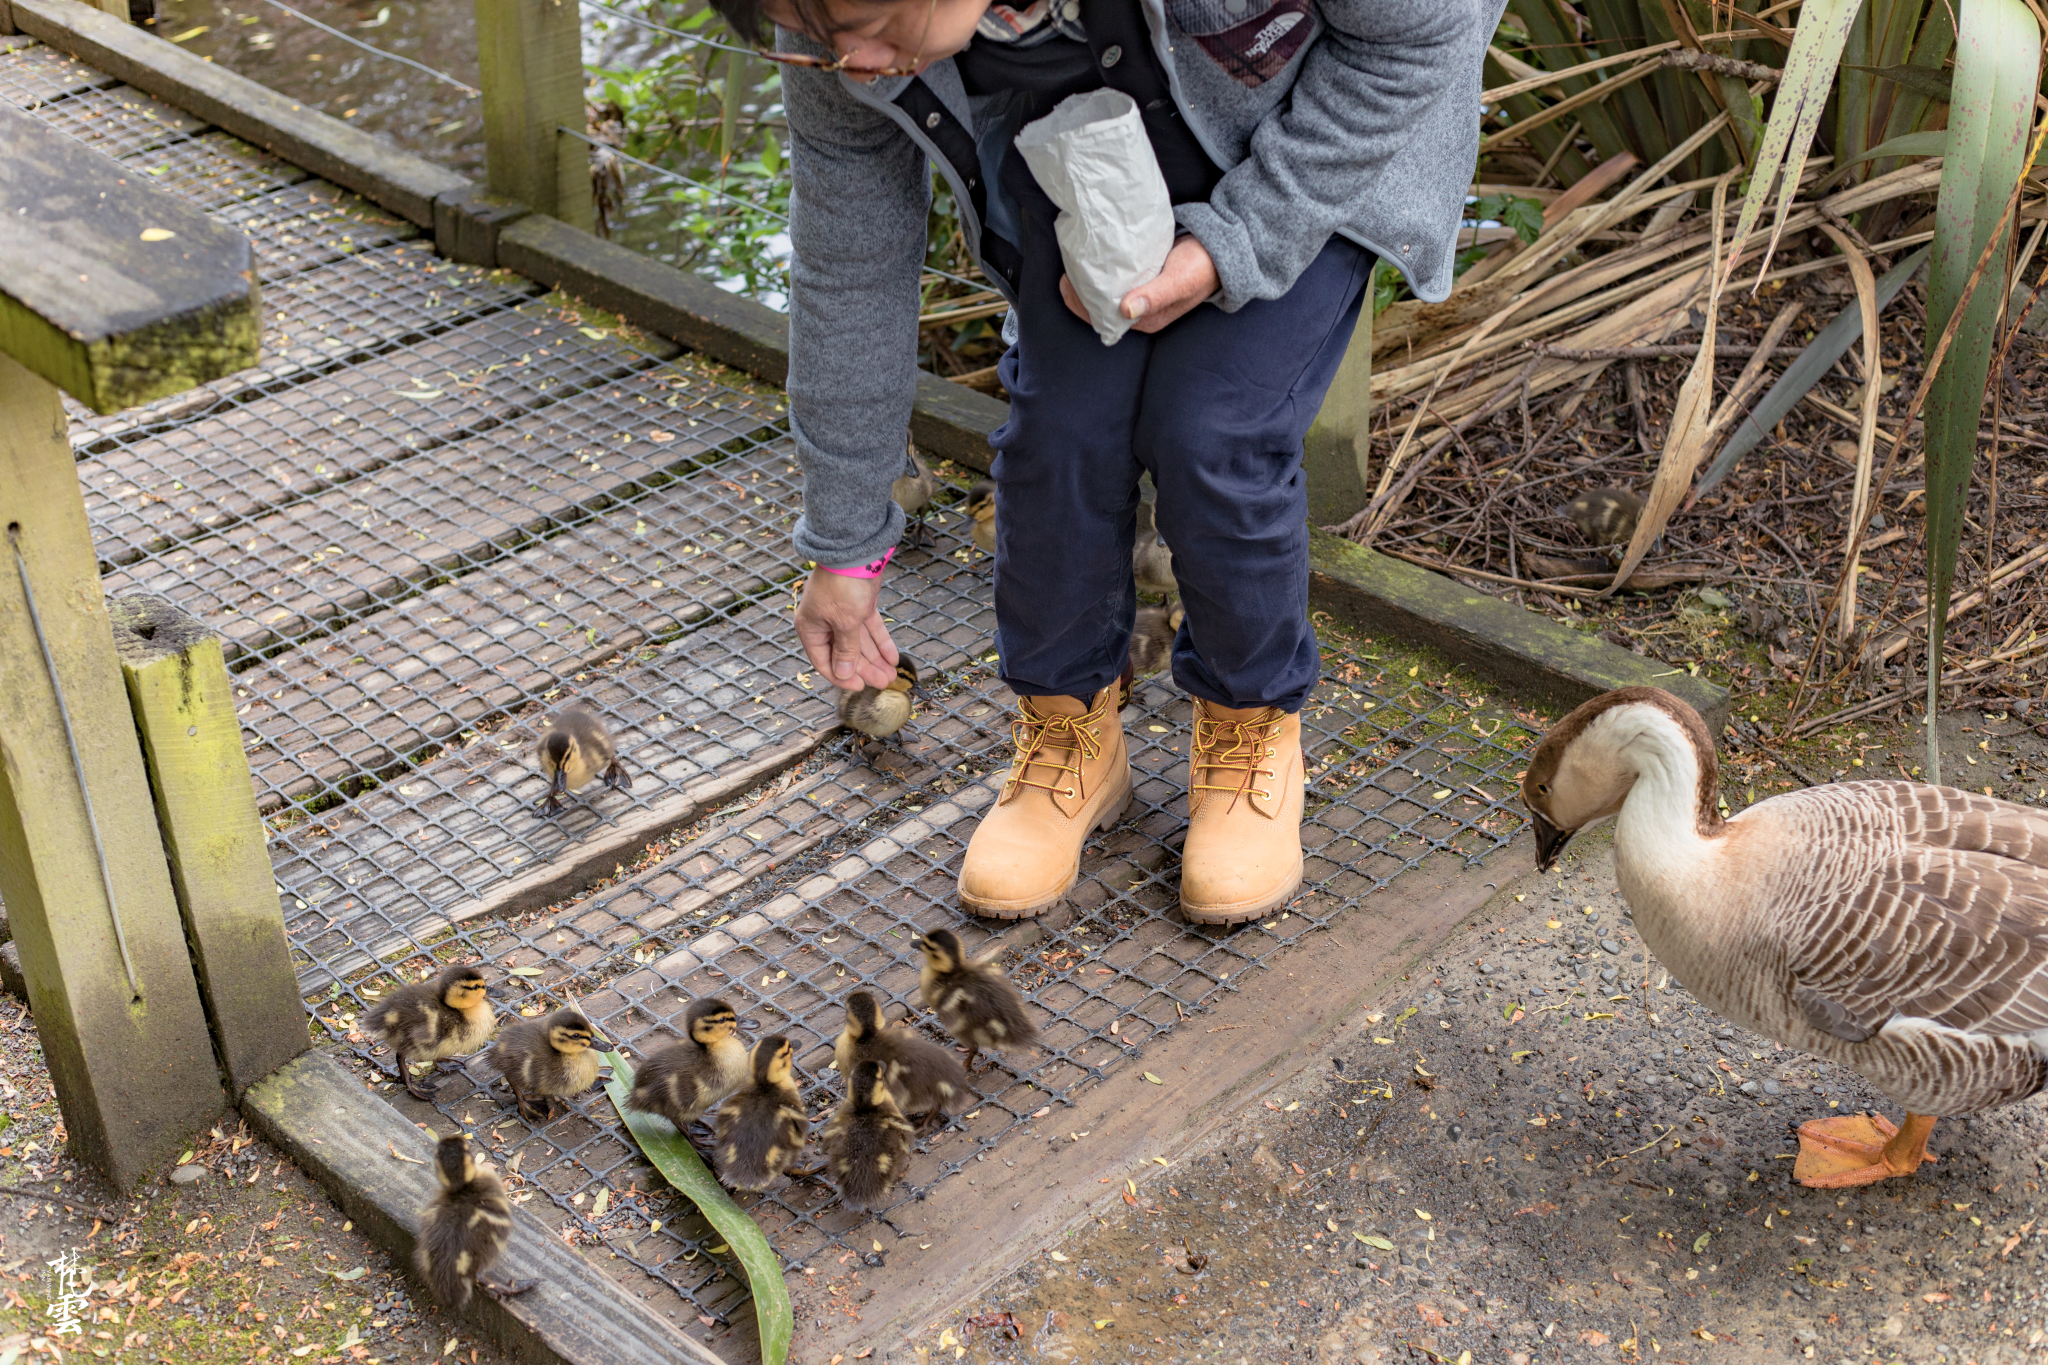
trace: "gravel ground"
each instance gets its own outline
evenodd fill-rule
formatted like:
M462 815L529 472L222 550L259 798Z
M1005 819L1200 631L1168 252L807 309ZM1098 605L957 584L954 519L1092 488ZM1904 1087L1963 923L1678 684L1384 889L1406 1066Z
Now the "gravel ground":
M2038 1099L1979 1121L1942 1123L1933 1142L1942 1159L1913 1179L1829 1194L1791 1182L1792 1127L1809 1116L1891 1107L1853 1075L1724 1024L1647 959L1614 886L1611 846L1597 835L1573 845L1559 871L1518 881L1278 1092L1239 1112L1176 1166L1132 1171L1122 1200L923 1336L902 1359L1072 1362L1178 1360L1359 1362L1704 1361L1943 1362L2000 1365L2048 1361L2048 1230L2042 1215L2048 1158L2048 1102Z
M436 1361L504 1365L509 1359L443 1314L423 1291L417 1297L387 1259L298 1168L230 1116L198 1138L185 1165L153 1173L128 1199L64 1154L62 1123L29 1012L12 998L0 997L0 1184L70 1199L85 1209L0 1193L0 1363L50 1362L74 1358L169 1365L226 1365L230 1362L387 1365ZM51 1335L54 1283L47 1263L71 1252L92 1283L81 1335Z

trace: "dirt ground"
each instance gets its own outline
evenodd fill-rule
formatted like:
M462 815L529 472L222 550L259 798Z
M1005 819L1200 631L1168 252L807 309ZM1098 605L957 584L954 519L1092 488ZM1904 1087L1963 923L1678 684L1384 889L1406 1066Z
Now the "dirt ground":
M228 1116L182 1162L155 1173L128 1199L66 1156L60 1116L29 1012L9 996L0 999L0 1185L63 1197L82 1207L0 1193L0 1362L45 1362L84 1356L114 1362L214 1365L251 1361L378 1365L441 1361L507 1365L506 1355L478 1341L407 1284L388 1260L296 1167ZM57 1275L49 1263L71 1257L91 1286L80 1334L53 1334Z
M1725 1361L1924 1362L1988 1365L2048 1360L2047 1100L1936 1130L1941 1160L1914 1179L1830 1195L1791 1183L1792 1127L1817 1113L1888 1109L1856 1076L1727 1026L1648 960L1614 887L1611 844L1581 836L1556 873L1517 879L1400 987L1331 1041L1289 1087L1233 1116L1175 1168L1141 1171L1105 1214L939 1324L905 1358L1072 1363L1142 1360L1337 1362ZM1529 870L1520 844L1501 858Z

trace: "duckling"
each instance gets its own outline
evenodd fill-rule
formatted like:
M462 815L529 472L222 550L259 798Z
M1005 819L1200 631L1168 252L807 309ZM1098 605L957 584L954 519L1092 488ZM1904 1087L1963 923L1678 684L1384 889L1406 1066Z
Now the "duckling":
M841 724L877 740L893 737L913 716L912 694L928 701L931 697L920 684L918 663L908 654L899 654L895 678L884 688L867 686L855 691L840 691L837 713Z
M738 1018L731 1006L721 998L694 1000L685 1013L686 1041L672 1042L646 1058L638 1072L627 1107L661 1115L688 1137L691 1124L750 1080L751 1070L747 1049L737 1036Z
M457 1310L469 1303L473 1284L498 1298L524 1293L535 1287L536 1280L503 1281L486 1277L508 1243L513 1225L512 1208L503 1182L489 1166L474 1159L466 1136L459 1133L438 1140L435 1164L440 1187L421 1211L421 1223L414 1254L416 1268L442 1304Z
M1632 539L1644 505L1641 497L1627 488L1611 485L1583 492L1566 504L1563 512L1590 545L1607 546L1626 543Z
M476 1052L488 1043L496 1029L496 1014L487 997L487 981L481 969L474 964L449 967L430 980L401 987L372 1009L363 1019L363 1031L391 1045L406 1091L419 1100L432 1100L436 1087L422 1087L413 1076L411 1063L431 1061L451 1066L447 1059Z
M1179 596L1179 587L1173 571L1173 557L1170 549L1155 529L1139 533L1134 542L1133 559L1134 578L1138 591L1171 600Z
M864 1212L878 1211L886 1205L889 1193L900 1178L915 1134L912 1125L904 1118L889 1084L883 1078L883 1064L874 1060L861 1061L848 1076L848 1094L821 1135L828 1166L845 1207Z
M507 1027L499 1036L492 1060L513 1091L520 1114L533 1122L552 1120L556 1111L551 1097L577 1095L590 1089L597 1080L603 1059L592 1047L598 1040L590 1023L579 1010L565 1007L539 1019L523 1020ZM546 1101L544 1110L530 1102L536 1095Z
M604 786L616 790L628 788L631 781L620 764L611 734L598 716L584 706L571 704L556 713L535 747L535 756L540 769L550 780L550 787L538 810L542 815L553 815L561 809L564 790L579 790L601 773Z
M858 1066L868 1061L878 1062L902 1112L917 1117L922 1127L930 1125L974 1093L963 1067L948 1050L904 1028L886 1026L873 993L855 990L846 998L846 1023L835 1042L835 1063L842 1076L851 1077Z
M1169 662L1177 632L1186 614L1177 603L1170 607L1148 606L1137 610L1129 650L1130 671L1135 676L1146 676L1160 671Z
M989 555L994 555L997 541L996 529L996 486L993 481L983 480L973 484L961 509L974 519L971 533L974 544Z
M906 445L905 471L892 481L891 497L913 522L911 537L912 543L922 543L927 539L925 522L938 482L913 445Z
M926 1007L935 1011L949 1035L969 1048L968 1067L970 1071L982 1048L1024 1052L1038 1044L1038 1031L1025 1008L1021 993L998 964L999 951L974 961L968 958L957 935L949 929L936 929L913 940L923 957L920 979L921 998Z
M786 1036L772 1035L761 1039L752 1050L750 1082L720 1108L717 1123L717 1158L722 1182L731 1188L760 1192L786 1171L805 1144L809 1125L793 1075L793 1048Z

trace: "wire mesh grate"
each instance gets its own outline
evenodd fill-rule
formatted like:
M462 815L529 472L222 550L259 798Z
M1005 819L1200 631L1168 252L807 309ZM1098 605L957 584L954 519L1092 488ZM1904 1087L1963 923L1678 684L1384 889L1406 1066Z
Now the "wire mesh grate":
M203 128L147 135L108 128L97 144L253 235L265 294L264 355L257 368L114 419L73 411L74 447L108 589L162 592L222 632L297 965L321 1037L360 1046L354 1022L385 991L465 955L496 964L516 1009L576 998L609 1039L637 1055L678 1031L687 1000L713 992L796 1043L814 1113L834 1097L825 1068L848 990L876 989L900 1018L917 994L911 933L945 923L1004 955L1044 1029L1038 1056L981 1073L981 1103L924 1142L886 1219L903 1232L926 1226L921 1202L942 1182L1038 1127L1269 960L1435 852L1482 858L1521 826L1508 802L1530 733L1480 699L1364 654L1333 649L1302 723L1311 772L1304 895L1268 921L1227 931L1186 924L1176 909L1190 703L1162 680L1140 680L1125 718L1137 777L1132 810L1087 847L1077 888L1056 910L993 935L952 908L959 858L1009 759L1008 693L994 677L988 559L971 545L958 487L943 488L922 539L899 554L886 603L897 640L940 681L904 744L860 747L836 732L832 698L796 650L789 622L799 481L781 395L517 278L441 262L411 229L328 184ZM650 1173L598 1096L539 1126L503 1107L475 1068L444 1083L439 1116L481 1130L524 1201L573 1241L604 1245L717 1321L746 1299L707 1228ZM541 714L573 695L607 716L634 782L543 820L528 752ZM167 129L126 91L23 61L35 48L0 54L0 94L58 126L79 125L91 99ZM789 1265L803 1265L867 1226L814 1184L763 1195L753 1209ZM568 903L546 904L552 875L616 856L607 884ZM362 1056L394 1101L388 1058Z

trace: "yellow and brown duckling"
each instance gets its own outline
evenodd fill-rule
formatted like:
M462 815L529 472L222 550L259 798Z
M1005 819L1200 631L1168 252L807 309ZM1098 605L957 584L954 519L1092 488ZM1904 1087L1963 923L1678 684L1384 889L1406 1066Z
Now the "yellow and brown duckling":
M413 1097L431 1101L437 1087L421 1085L413 1075L412 1064L431 1062L453 1065L450 1059L474 1053L486 1045L496 1031L496 1014L487 997L488 984L482 969L474 964L448 967L429 980L401 987L365 1014L361 1029L392 1047L401 1080Z
M970 1070L982 1049L1021 1053L1037 1046L1038 1031L1025 1006L1020 990L1009 980L999 964L1000 949L979 959L969 959L957 934L942 927L914 939L923 959L920 975L921 1000L936 1013L947 1033L970 1050L967 1065Z
M854 691L840 691L837 716L842 724L873 739L882 740L896 735L914 714L913 696L929 700L931 695L920 685L919 665L909 654L899 654L895 675L886 687L866 686Z
M844 1205L857 1211L872 1212L886 1207L889 1193L901 1177L916 1132L904 1116L877 1060L861 1061L847 1077L849 1093L821 1134L827 1167Z
M913 445L907 445L904 471L892 481L891 498L905 513L912 523L909 537L913 544L926 540L925 522L938 482Z
M599 776L606 787L616 790L630 787L630 781L618 759L615 743L607 727L595 713L582 705L570 705L557 712L535 746L535 759L543 775L549 779L549 788L538 810L542 815L553 815L561 810L563 792L579 790Z
M1155 529L1139 532L1135 539L1133 553L1133 571L1136 588L1139 592L1154 595L1170 601L1179 595L1179 586L1173 570L1173 553Z
M864 990L852 992L846 1000L845 1025L835 1041L835 1063L842 1076L850 1078L862 1063L878 1062L902 1112L927 1126L965 1103L974 1093L970 1080L956 1057L947 1049L901 1027L891 1027L884 1022L875 995Z
M739 1021L733 1008L721 998L694 1000L685 1013L686 1040L669 1043L646 1058L637 1074L627 1107L663 1116L695 1144L689 1127L720 1102L746 1085L752 1076L748 1050L738 1036Z
M1164 669L1171 658L1174 642L1185 615L1179 603L1168 606L1149 606L1141 608L1136 613L1129 648L1130 670L1133 676L1146 676Z
M720 1106L717 1122L716 1154L721 1181L731 1189L763 1191L788 1169L805 1144L809 1124L793 1074L793 1048L786 1036L774 1035L761 1039L752 1050L750 1082Z
M593 1046L598 1040L590 1023L579 1010L565 1007L545 1016L509 1025L499 1034L492 1061L512 1090L521 1116L538 1123L555 1117L554 1097L576 1095L589 1091L598 1079L603 1059ZM532 1103L539 1098L545 1107Z
M972 518L971 536L974 544L985 553L994 555L997 541L997 507L995 482L983 479L972 486L961 510Z
M465 1135L457 1134L439 1139L434 1160L440 1187L423 1208L414 1255L416 1268L441 1303L456 1310L468 1304L474 1285L499 1298L532 1290L535 1280L505 1281L489 1276L509 1240L513 1225L512 1208L503 1182L489 1166L476 1160Z
M1566 504L1562 512L1590 545L1602 547L1628 543L1633 538L1644 504L1641 497L1627 488L1612 484L1581 493Z

